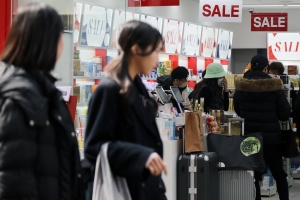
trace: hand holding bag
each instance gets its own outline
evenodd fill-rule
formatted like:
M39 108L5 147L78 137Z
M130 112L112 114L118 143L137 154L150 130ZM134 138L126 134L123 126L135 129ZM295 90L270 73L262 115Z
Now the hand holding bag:
M106 143L102 145L102 146L97 158L96 165L94 181L93 192L92 200L131 200L131 197L128 188L127 183L125 179L114 175L112 174L107 156L107 151L109 143Z

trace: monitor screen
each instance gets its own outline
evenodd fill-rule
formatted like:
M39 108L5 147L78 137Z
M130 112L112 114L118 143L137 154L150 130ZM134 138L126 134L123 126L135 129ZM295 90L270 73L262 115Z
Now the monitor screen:
M177 86L171 86L170 88L175 99L180 103L181 103L185 102L179 89Z
M162 86L157 86L155 89L158 96L160 100L163 104L165 104L169 103L169 101L168 97L164 91L163 90Z

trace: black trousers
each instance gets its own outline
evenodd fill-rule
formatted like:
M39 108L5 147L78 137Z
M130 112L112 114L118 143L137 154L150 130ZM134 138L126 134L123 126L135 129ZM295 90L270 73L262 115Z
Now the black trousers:
M287 179L287 175L283 169L282 157L281 144L265 144L264 147L264 158L266 162L266 163L270 170L273 176L276 181L277 189L279 196L280 200L289 200L289 191ZM255 176L256 196L256 200L261 200L261 196L260 189L259 181L262 181L262 177L263 173L255 172Z

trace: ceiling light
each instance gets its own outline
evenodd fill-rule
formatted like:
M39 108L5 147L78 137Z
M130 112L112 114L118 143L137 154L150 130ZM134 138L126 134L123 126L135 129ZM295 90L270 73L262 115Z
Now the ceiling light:
M285 5L288 6L292 6L297 7L295 6L300 6L300 4L295 4L291 5Z
M253 5L250 4L246 5L244 3L243 7L275 7L286 6L282 4L280 5L259 5L261 4Z

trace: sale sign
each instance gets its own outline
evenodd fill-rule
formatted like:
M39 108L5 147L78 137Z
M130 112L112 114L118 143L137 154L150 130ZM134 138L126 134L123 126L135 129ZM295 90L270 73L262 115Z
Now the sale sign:
M81 26L80 44L83 46L101 47L105 47L105 48L109 47L110 36L111 34L112 16L113 10L111 9L86 4L84 5L83 20Z
M180 0L128 0L128 7L139 7L156 6L179 6L180 4Z
M271 60L276 60L283 61L287 60L289 61L300 60L300 33L268 33L267 39L268 41L268 59Z
M199 56L200 52L200 44L201 38L202 26L201 26L194 24L189 23L185 23L184 30L183 40L182 45L182 54L185 55L195 56Z
M201 0L199 4L200 7L199 12L199 20L201 21L222 22L242 22L242 0L225 0L227 1L221 0Z
M203 27L202 33L201 48L201 55L202 57L215 58L216 54L217 41L218 35L218 29L207 27Z
M182 40L183 28L184 23L179 21L164 19L163 31L163 35L164 47L162 51L162 52L166 53L175 54L180 54L182 44Z
M233 37L232 32L225 30L219 29L218 38L217 50L217 54L216 57L220 59L230 59L232 46L232 41Z
M288 29L288 13L252 13L251 16L251 31L287 31Z
M156 17L147 15L143 15L142 13L141 17L141 21L142 21L149 24L155 28L161 33L162 33L162 30L163 18Z

